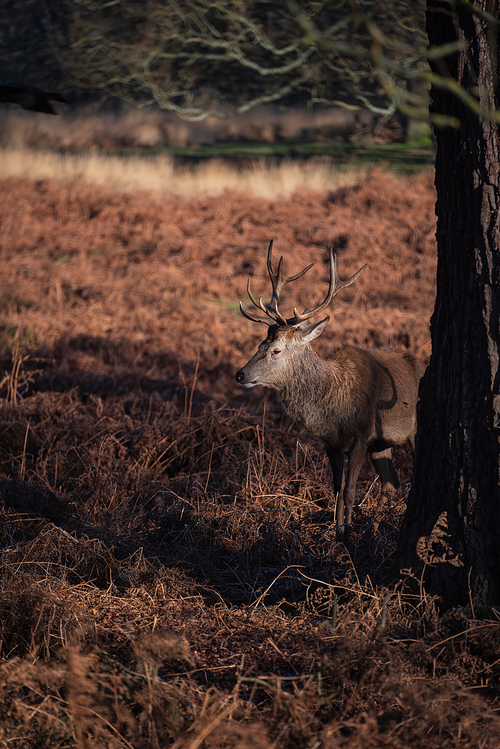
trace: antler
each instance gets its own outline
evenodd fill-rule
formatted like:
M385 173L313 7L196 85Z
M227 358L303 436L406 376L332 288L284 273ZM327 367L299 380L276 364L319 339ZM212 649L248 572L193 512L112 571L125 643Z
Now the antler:
M286 277L283 273L283 256L280 257L277 273L273 273L271 260L273 240L271 240L268 248L267 261L267 266L272 285L272 296L269 304L265 305L260 296L257 302L250 289L250 278L247 284L247 291L251 301L257 308L279 325L285 325L294 326L322 312L340 290L352 284L366 268L366 264L347 280L343 281L339 278L336 265L336 257L330 247L330 276L329 287L325 300L312 310L306 310L302 313L298 313L297 309L293 308L293 317L285 318L278 310L279 295L286 284L303 276L315 264L311 264L294 276ZM247 313L240 302L240 311L248 320L270 324L265 320L261 319Z
M272 268L272 253L273 239L269 244L267 256L267 267L272 285L272 294L270 303L265 305L261 296L257 301L251 291L249 278L247 284L247 292L252 303L261 311L279 325L284 325L289 324L287 320L278 310L279 295L286 284L296 280L303 276L314 264L311 264L301 271L293 276L289 277L284 276L283 271L283 258L281 255L278 265L278 269L275 275ZM267 321L249 314L244 309L240 301L240 311L246 318L252 321L269 324Z
M296 308L293 309L294 317L286 320L286 324L293 326L307 320L323 311L330 303L335 296L343 289L351 285L361 274L366 269L367 264L363 265L359 270L348 279L343 281L338 277L336 257L331 247L329 251L330 263L330 278L328 291L324 301L312 310L304 310L303 314L298 313Z

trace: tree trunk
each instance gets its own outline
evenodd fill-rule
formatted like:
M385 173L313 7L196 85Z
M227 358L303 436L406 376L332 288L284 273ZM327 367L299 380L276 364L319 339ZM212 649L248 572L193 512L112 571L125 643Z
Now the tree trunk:
M429 367L421 383L414 477L396 555L395 572L409 567L426 581L427 590L442 597L444 606L471 604L477 616L480 607L500 603L500 408L499 329L500 307L500 237L499 126L478 117L454 95L435 88L432 92L432 112L459 118L460 128L435 129L437 153L435 170L438 260L436 304L431 323L432 351ZM457 4L456 16L450 15L450 3L428 0L427 25L430 46L457 40L457 25L460 37L469 41L468 48L445 59L449 75L474 94L479 86L482 108L497 109L499 93L497 52L498 24L488 23L464 5ZM475 6L498 17L498 1L476 0ZM442 61L435 69L442 74L446 70Z

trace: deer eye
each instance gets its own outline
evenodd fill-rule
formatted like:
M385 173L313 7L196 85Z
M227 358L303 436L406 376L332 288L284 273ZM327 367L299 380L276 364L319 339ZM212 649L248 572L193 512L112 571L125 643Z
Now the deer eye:
M274 356L281 353L281 349L276 348L271 351L271 356Z

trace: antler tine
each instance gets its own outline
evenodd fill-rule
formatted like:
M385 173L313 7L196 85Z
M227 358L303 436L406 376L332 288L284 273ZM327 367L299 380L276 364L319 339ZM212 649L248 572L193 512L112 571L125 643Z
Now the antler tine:
M298 313L296 308L293 309L294 317L286 320L288 325L296 325L307 320L323 311L330 303L334 297L338 294L340 290L351 285L361 274L367 268L367 263L348 279L343 281L339 278L337 269L336 256L330 247L330 278L328 291L324 301L312 310L306 310L302 313Z
M268 317L271 317L272 321L277 321L273 315L271 315L268 306L264 305L262 298L263 297L259 297L258 302L253 295L251 290L250 283L250 277L247 282L247 292L250 299L254 306L261 311ZM240 300L240 310L244 317L254 322L264 323L269 325L268 321L257 317L252 315L244 310L244 309Z
M273 241L272 239L269 244L267 258L267 266L269 275L273 285L273 290L275 287L275 282L279 281L278 290L278 294L287 283L297 280L305 274L315 264L311 262L306 268L294 275L289 277L285 277L282 270L283 266L283 257L281 256L279 261L277 274L274 274L272 267L272 258L271 260Z
M240 300L239 305L240 311L243 316L251 321L261 323L267 324L269 323L265 320L252 315L244 310L244 309L242 304Z
M277 273L275 275L272 268L272 253L273 239L269 244L267 258L267 266L272 285L272 295L270 303L266 306L268 314L273 313L278 323L283 325L287 324L287 320L278 310L279 295L286 284L302 277L314 264L311 264L301 271L291 277L286 277L283 272L283 256L281 256L278 265Z
M262 300L261 296L257 302L251 291L250 284L250 277L247 282L247 292L251 301L254 305L256 307L267 315L268 313L267 309Z

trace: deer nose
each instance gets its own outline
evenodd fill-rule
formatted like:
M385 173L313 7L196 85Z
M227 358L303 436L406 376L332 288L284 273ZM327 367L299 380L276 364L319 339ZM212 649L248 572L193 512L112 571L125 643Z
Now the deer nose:
M240 383L244 380L245 376L245 375L242 369L241 369L235 374L235 378L238 383Z

